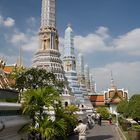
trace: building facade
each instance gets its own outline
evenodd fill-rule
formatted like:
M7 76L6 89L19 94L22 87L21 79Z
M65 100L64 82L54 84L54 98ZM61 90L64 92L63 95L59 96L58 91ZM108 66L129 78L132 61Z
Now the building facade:
M102 92L104 93L100 93L96 94L98 93L95 94L90 96L90 99L94 107L105 106L109 108L110 113L114 114L118 114L117 113L116 109L118 104L123 100L128 100L128 90L125 90L123 87L122 89L118 88L114 85L114 80L112 76L111 77L110 88L108 88L108 90Z

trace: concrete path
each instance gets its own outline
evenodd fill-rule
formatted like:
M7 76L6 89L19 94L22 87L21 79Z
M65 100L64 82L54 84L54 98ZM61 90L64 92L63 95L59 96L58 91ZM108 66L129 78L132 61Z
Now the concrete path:
M100 126L96 124L94 128L88 130L87 133L87 140L122 140L121 136L119 134L116 126L115 125L111 125L106 122L104 122L103 121L102 126ZM78 140L78 135L74 135L76 136L72 136L67 140Z

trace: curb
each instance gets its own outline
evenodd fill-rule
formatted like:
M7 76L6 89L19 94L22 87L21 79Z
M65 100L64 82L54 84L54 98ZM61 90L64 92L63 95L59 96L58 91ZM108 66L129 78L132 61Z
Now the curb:
M122 139L123 140L127 140L125 136L119 127L119 126L116 125L116 127L120 136Z

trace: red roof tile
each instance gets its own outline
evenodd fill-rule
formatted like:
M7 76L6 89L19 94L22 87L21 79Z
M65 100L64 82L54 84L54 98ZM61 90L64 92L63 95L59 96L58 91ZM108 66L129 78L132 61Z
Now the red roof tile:
M90 101L93 102L104 102L104 95L91 95L90 97Z
M13 71L14 67L15 66L5 66L4 71L6 73L11 73Z

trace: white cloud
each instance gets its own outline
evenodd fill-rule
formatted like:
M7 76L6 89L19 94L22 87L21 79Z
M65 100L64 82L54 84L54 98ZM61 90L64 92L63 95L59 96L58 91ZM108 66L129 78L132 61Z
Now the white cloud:
M39 45L38 37L37 34L30 34L21 32L17 32L14 34L13 35L10 40L10 44L11 43L15 46L19 46L17 47L21 46L23 50L27 51L28 52L32 52L36 51Z
M136 62L124 62L126 63L119 62L115 62L111 64L108 64L103 67L91 69L93 70L91 71L95 78L95 80L97 83L97 88L99 91L102 90L107 90L110 86L111 70L113 72L114 82L115 80L115 85L119 88L124 88L129 90L129 94L133 94L140 91L140 85L139 87L140 80L139 76L138 76L140 72L140 61Z
M31 29L35 28L37 23L37 19L34 17L29 17L26 22L27 22L27 23L30 28L30 29L27 30L33 31Z
M2 25L6 27L11 27L15 25L15 20L13 18L9 17L8 17L5 19L1 14L0 16L0 25Z
M135 29L121 36L120 36L116 39L114 39L113 43L115 47L116 50L119 51L123 51L131 55L140 55L140 28L136 28L138 29Z
M36 36L30 36L28 40L28 41L25 42L22 46L23 50L30 52L34 52L38 50L39 48L39 41L38 36L34 35Z
M105 27L101 26L95 31L96 32L91 33L86 36L84 36L78 35L74 37L74 45L76 49L80 52L87 54L91 54L97 52L97 51L108 52L108 51L111 52L111 51L115 52L126 53L130 55L140 55L140 28L134 29L127 33L122 35L115 38L111 37L109 33L109 29ZM64 43L64 41L62 38L61 40L61 45L65 44Z
M103 39L103 38L96 34L90 34L85 37L79 36L75 36L75 48L81 52L86 53L92 53L96 51L100 51L101 50L106 49L106 45Z
M12 55L10 56L4 53L0 53L0 58L3 59L6 63L6 65L11 64L15 64L17 59L17 56Z
M3 18L0 14L0 25L3 24Z
M109 41L111 37L110 37L108 28L106 27L101 26L93 33L91 33L86 36L84 36L78 35L74 37L74 45L76 49L80 52L88 54L86 53L92 53L98 51L108 51L112 50L112 47L109 48L108 44L110 44ZM65 42L61 39L62 40L61 44L62 44Z
M104 39L110 38L109 31L109 29L107 27L101 26L95 31L96 34L100 36Z
M4 21L4 25L7 27L11 27L15 25L15 20L9 17Z
M28 38L25 33L20 32L16 32L18 33L13 34L12 38L10 40L11 43L15 45L20 43L24 43L27 42Z

